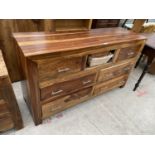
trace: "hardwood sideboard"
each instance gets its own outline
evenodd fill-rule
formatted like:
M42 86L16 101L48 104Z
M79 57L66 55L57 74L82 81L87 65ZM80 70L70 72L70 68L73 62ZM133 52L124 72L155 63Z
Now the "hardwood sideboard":
M13 128L20 129L23 127L23 124L20 111L19 110L19 109L14 93L8 73L3 59L1 51L0 52L0 132L8 130Z
M21 71L23 74L23 78L22 85L24 98L31 112L36 125L42 123L42 120L65 109L80 103L91 98L118 87L123 87L126 83L129 75L138 57L144 46L146 39L145 37L122 28L104 28L78 32L54 33L43 32L31 33L15 33L13 34L18 50L18 55L21 62ZM99 58L108 54L113 54L112 58L106 63L94 66L88 65L88 59L91 57Z

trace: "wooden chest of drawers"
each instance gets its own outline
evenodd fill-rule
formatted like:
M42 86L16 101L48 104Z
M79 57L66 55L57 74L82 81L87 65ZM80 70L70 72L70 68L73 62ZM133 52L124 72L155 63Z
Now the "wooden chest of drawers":
M12 128L21 129L23 126L23 124L20 112L17 103L13 90L10 80L2 55L1 50L0 53L0 132L5 131Z
M145 41L145 37L121 28L107 28L103 29L98 29L87 31L60 33L13 33L18 50L18 54L21 64L21 71L23 74L23 80L22 85L24 97L30 109L36 125L42 123L42 120L58 112L84 101L102 93L117 87L124 86L126 82L139 53L143 48ZM90 57L95 58L93 57L100 58L101 56L105 56L109 53L113 56L105 63L94 66L89 66L88 60Z

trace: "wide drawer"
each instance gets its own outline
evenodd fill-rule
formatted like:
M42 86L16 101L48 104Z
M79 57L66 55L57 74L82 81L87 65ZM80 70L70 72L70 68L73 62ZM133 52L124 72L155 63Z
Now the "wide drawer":
M98 81L101 82L101 81L105 81L115 78L124 74L128 74L132 68L132 63L123 63L125 64L121 64L115 65L111 67L104 69L101 70L98 77Z
M73 79L71 80L65 81L58 83L56 83L52 85L41 89L41 100L44 100L50 98L50 99L54 99L61 96L74 92L82 88L87 87L93 84L95 80L96 74L94 73L92 74L86 75L82 77Z
M118 56L116 62L127 59L132 58L136 56L137 56L138 52L140 48L140 45L135 45L137 46L132 46L120 49L119 55Z
M93 94L96 95L103 93L110 90L114 88L116 88L125 84L127 79L127 77L128 76L124 75L122 76L121 76L117 78L110 80L109 81L98 84L95 86Z
M67 96L60 98L49 103L47 103L43 105L42 106L42 117L43 119L52 115L58 112L70 107L79 103L85 100L91 95L92 87L89 87L75 93L67 95Z
M77 72L83 69L85 64L85 57L74 57L72 58L61 58L55 59L51 58L40 60L37 61L38 65L39 81L42 82L50 80L54 78L57 78L61 76L68 75L66 74Z

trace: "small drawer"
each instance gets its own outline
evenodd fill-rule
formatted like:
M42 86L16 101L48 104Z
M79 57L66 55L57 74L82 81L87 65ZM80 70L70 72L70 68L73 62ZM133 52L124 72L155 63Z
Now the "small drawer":
M125 74L128 74L132 68L132 64L130 63L126 63L124 64L114 65L114 66L104 69L101 70L98 77L98 81L100 82L110 80L114 78L118 77Z
M63 76L72 73L77 72L83 69L85 64L85 57L74 57L72 58L62 58L56 59L50 58L38 61L38 65L39 81L42 82L46 81Z
M114 88L116 88L125 84L127 79L127 76L123 76L110 80L109 81L98 84L95 86L93 94L96 95L103 93L110 90Z
M95 76L96 74L94 73L92 74L90 74L86 76L83 76L83 77L70 80L61 82L60 83L56 83L52 85L41 89L41 100L44 100L49 98L54 99L57 97L65 95L73 92L74 91L78 90L84 87L87 87L93 84L95 80Z
M128 47L120 49L120 51L117 59L116 62L131 58L135 57L136 56L137 56L139 48L140 48L140 45L138 45L136 46Z
M79 103L85 100L90 96L92 89L92 87L88 87L90 88L87 88L72 94L66 96L53 101L49 103L47 103L43 105L42 106L42 115L43 113L42 117L43 119L52 115L58 112L70 107Z

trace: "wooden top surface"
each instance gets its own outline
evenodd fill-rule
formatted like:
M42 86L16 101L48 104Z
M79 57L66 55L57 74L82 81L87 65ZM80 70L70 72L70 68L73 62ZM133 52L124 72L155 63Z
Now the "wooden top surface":
M155 32L151 33L143 33L143 35L147 38L146 45L154 49L155 49Z
M131 42L145 39L145 37L141 35L135 33L122 28L102 28L100 29L94 29L85 31L77 32L55 33L39 32L35 32L29 33L31 32L23 33L14 33L13 36L16 40L22 51L26 57L30 57L32 56L45 54L59 52L79 49L91 47L95 47L104 46L123 43L127 42Z
M1 50L0 51L0 78L3 77L8 76L8 72L3 58Z

